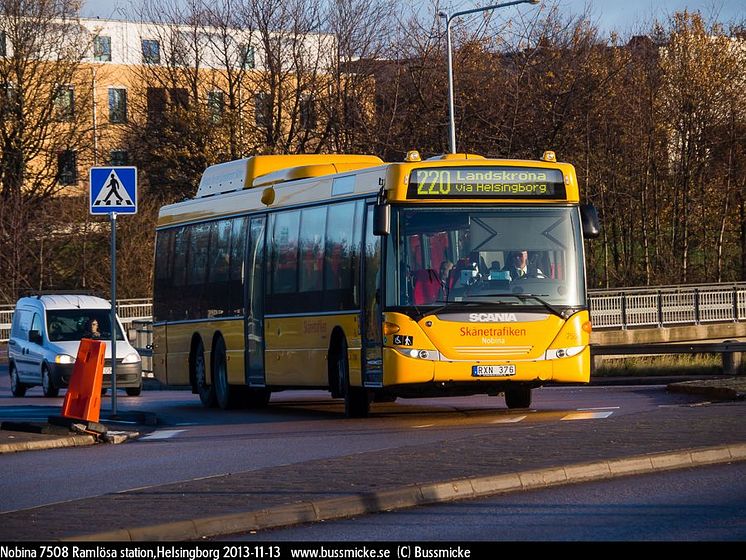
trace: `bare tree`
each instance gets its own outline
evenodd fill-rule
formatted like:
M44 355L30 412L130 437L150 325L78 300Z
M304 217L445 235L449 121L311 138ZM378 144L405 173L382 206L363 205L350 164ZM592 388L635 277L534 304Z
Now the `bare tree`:
M89 146L91 97L89 79L80 68L91 38L79 24L79 2L74 0L1 0L0 5L0 134L0 299L13 300L19 289L42 285L40 266L44 253L37 245L49 231L49 225L35 219L44 201L56 195L65 185L77 185L76 162L85 157Z

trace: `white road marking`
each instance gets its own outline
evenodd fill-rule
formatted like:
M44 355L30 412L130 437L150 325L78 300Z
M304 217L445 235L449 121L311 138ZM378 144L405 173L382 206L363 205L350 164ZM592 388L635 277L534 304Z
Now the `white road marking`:
M612 415L614 411L591 412L593 411L580 411L576 412L570 413L561 418L560 420L578 420L599 419L606 418Z
M581 411L585 411L604 410L613 410L620 409L620 407L618 406L610 406L608 407L597 407L579 408L576 410Z
M521 421L525 419L528 415L522 415L518 416L508 416L501 418L497 418L490 423L516 423Z
M180 433L186 430L159 430L141 438L140 437L140 441L149 440L162 440L171 438Z
M419 428L425 428L434 426L434 424L427 424L425 425L420 425L414 426L412 427L416 429Z

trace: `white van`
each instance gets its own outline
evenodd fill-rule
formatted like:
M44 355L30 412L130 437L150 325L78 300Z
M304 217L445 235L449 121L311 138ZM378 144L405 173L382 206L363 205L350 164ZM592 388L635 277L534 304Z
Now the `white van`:
M9 370L12 395L22 397L28 388L41 385L45 396L50 397L57 396L60 388L67 387L72 373L81 338L98 338L107 343L103 376L103 388L111 388L111 348L110 303L104 299L88 295L72 295L41 295L22 298L16 303L8 346ZM142 389L142 365L140 356L126 339L121 323L117 316L116 325L116 386L126 390L127 395L138 396ZM94 324L98 323L98 333Z

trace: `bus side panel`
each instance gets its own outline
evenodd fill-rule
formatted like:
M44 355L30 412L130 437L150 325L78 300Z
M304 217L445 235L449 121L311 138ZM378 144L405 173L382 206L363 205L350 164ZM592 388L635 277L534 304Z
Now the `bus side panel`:
M266 381L267 385L328 387L328 371L327 358L332 332L337 327L341 328L347 340L351 386L361 386L360 335L357 313L356 314L334 315L270 318L265 318L265 338L266 348L265 357Z
M209 323L207 326L213 333L220 332L224 339L227 351L227 371L229 384L242 386L246 385L245 360L245 355L243 343L244 337L244 326L243 319L238 319Z
M197 334L201 337L204 347L204 356L207 367L208 380L211 375L211 361L213 340L218 333L223 337L227 351L226 358L229 384L245 385L245 362L243 346L243 320L239 318L235 320L223 321L214 321L202 323L193 323L169 324L167 332L167 380L170 385L186 385L190 384L189 373L189 358L193 336Z
M187 323L175 324L169 324L166 331L167 335L166 345L167 349L166 359L167 379L169 385L189 385L189 357L191 346L192 335L195 329L195 325ZM208 360L209 345L205 347L205 360Z

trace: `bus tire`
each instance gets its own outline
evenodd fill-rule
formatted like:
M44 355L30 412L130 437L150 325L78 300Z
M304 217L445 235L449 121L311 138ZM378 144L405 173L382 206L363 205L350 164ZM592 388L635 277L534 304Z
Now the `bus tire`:
M505 400L506 404L509 409L524 408L529 408L531 404L532 396L530 387L517 387L517 388L505 390Z
M234 408L236 404L236 398L235 391L232 391L227 379L227 369L226 350L225 343L222 337L218 337L214 344L212 354L212 367L211 369L216 403L219 408L224 409Z
M211 407L215 406L216 402L214 385L208 385L203 343L200 339L196 344L193 351L192 364L194 384L196 391L199 396L200 400L204 407Z
M10 386L12 395L15 397L22 397L26 394L27 386L20 381L15 364L12 361L9 366Z
M344 398L344 403L345 417L350 418L362 418L368 416L370 407L370 396L367 390L362 387L354 387L350 386L349 377L349 368L348 349L346 341L343 337L336 355L337 361L337 378L340 383Z

